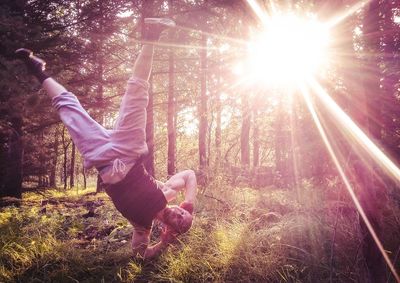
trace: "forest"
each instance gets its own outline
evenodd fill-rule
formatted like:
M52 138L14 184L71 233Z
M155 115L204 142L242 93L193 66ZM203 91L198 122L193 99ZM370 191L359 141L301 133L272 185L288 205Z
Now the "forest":
M0 282L400 282L400 170L398 166L400 157L400 0L268 0L1 0L0 8ZM135 61L143 44L144 19L151 17L171 18L177 26L163 33L155 48L147 108L146 137L148 152L143 161L149 174L164 182L179 171L190 169L196 173L198 187L193 226L157 259L146 261L133 257L131 249L132 226L115 208L105 192L106 186L95 168L83 168L84 160L45 91L14 53L19 48L27 48L46 61L46 72L76 95L91 117L107 129L112 129ZM162 225L155 220L150 241L155 242L162 233ZM184 197L179 195L175 205Z

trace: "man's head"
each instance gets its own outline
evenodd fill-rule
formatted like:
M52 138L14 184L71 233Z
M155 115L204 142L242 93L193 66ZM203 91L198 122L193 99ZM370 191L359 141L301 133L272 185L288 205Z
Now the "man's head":
M179 234L182 234L188 231L191 227L193 219L193 217L188 211L183 208L174 205L166 208L163 214L163 222L170 228L174 231Z

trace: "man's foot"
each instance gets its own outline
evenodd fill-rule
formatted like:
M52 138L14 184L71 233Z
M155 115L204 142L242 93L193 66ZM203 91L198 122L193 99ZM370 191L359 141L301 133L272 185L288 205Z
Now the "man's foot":
M33 53L30 49L21 48L15 51L16 57L24 62L28 69L38 80L41 84L49 77L45 72L46 62L38 57L33 55Z
M145 26L144 33L144 38L145 40L156 41L158 40L160 36L163 31L169 28L172 28L176 26L176 24L172 19L166 18L145 18L144 21Z
M30 71L34 73L39 72L37 71L42 72L45 70L46 62L38 57L33 55L33 53L30 49L20 48L15 51L15 53L18 59L22 60L27 66Z

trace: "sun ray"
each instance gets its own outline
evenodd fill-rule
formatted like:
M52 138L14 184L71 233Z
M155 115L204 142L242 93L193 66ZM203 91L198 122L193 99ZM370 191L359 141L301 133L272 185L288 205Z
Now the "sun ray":
M354 192L349 180L346 175L334 151L322 125L316 112L311 100L309 92L305 88L301 88L301 92L306 102L308 108L310 112L328 152L332 159L344 183L346 188L349 193L351 198L371 235L374 240L384 259L391 271L397 282L400 282L400 278L397 272L387 254L383 246L370 222L366 215L364 210L361 205L357 197Z
M257 2L256 0L246 0L246 1L250 7L263 24L266 25L268 21L269 17L269 16L265 10L263 10Z
M279 11L278 10L277 8L274 0L269 0L269 5L273 14L275 14Z
M186 49L198 49L215 50L219 50L219 48L217 47L212 47L208 46L206 47L199 45L193 45L179 44L175 44L168 42L161 42L163 41L155 42L139 40L135 40L133 41L138 42L144 44L151 44L157 46L168 47L172 47Z
M376 163L388 173L398 182L400 182L400 170L390 158L385 155L368 137L356 124L337 104L329 95L319 84L319 83L310 78L309 83L312 88L314 92L323 103L328 110L337 120L340 125L346 130L350 137L362 147L373 159Z
M347 18L355 13L362 8L363 8L363 6L367 4L372 0L363 0L356 3L349 8L348 8L340 14L333 18L328 22L327 23L328 28L333 28L331 27L335 26L346 19Z
M180 25L177 25L176 28L180 28L179 29L191 32L195 32L219 39L237 44L244 46L247 44L247 41L242 39L234 38L226 36L219 35L214 33L207 32L202 30L192 28Z

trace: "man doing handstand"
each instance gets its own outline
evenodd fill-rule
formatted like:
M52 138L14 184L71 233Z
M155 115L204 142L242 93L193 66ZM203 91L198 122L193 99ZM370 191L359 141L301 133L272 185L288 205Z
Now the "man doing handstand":
M23 60L32 74L36 76L49 96L62 121L67 128L73 141L84 158L84 168L96 167L103 181L107 186L106 192L110 197L118 211L133 224L132 247L134 255L143 257L147 259L157 256L169 243L175 236L190 230L193 218L193 204L195 200L197 184L195 174L191 169L180 172L173 176L164 184L150 176L143 165L142 158L148 151L145 132L146 122L146 109L148 102L149 77L151 72L154 49L153 42L158 40L162 31L167 28L175 26L175 22L169 19L147 18L145 22L145 42L138 57L135 62L132 77L128 80L126 92L122 98L119 115L113 130L107 130L91 118L78 101L77 97L45 73L45 62L36 56L28 49L18 49L16 53L19 59ZM149 246L151 227L154 219L158 219L165 224L166 228L162 231L161 239L156 245ZM185 201L179 206L167 206L167 203L176 198L178 191L185 189Z

